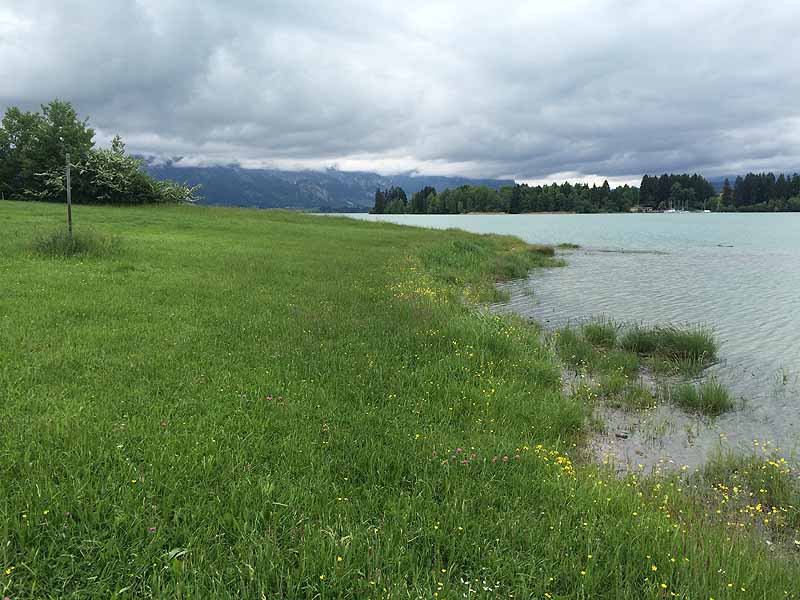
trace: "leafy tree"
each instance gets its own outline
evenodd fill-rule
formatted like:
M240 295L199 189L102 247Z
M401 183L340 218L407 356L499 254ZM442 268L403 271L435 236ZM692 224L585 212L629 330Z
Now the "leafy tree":
M24 112L15 107L10 108L4 113L0 130L0 191L19 198L52 201L63 201L65 186L65 174L66 154L69 153L72 167L73 199L76 203L133 203L194 201L199 188L154 179L145 173L139 161L125 154L124 145L119 137L114 138L111 149L94 149L94 130L88 126L88 120L80 120L70 103L57 100L41 107L41 113Z
M110 149L98 149L87 152L84 157L76 161L71 160L73 180L73 202L87 204L110 203L138 204L151 203L174 203L191 202L195 200L199 186L191 187L174 182L156 180L148 175L142 170L140 161L125 153L125 145L117 135ZM63 197L65 190L65 176L63 166L38 174L43 189L36 193L42 199Z
M4 114L0 128L0 176L4 190L8 190L9 194L21 197L28 197L28 190L33 190L36 184L35 173L41 168L36 159L41 116L36 113L22 111L15 107L11 107Z

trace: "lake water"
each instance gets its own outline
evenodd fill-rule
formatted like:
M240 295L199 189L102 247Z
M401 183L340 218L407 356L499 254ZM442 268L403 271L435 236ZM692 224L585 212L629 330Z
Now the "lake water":
M698 467L716 447L753 448L754 441L773 443L789 458L800 446L800 214L676 214L584 215L351 215L357 218L436 228L457 228L480 233L511 234L533 243L577 243L583 248L565 253L568 267L534 271L528 279L504 285L511 292L511 302L494 308L529 316L552 328L603 316L619 322L702 324L713 329L721 343L720 362L708 371L745 401L741 409L712 420L699 419L663 406L642 415L608 411L609 435L598 441L598 448L622 464L651 466L663 461ZM618 439L613 433L625 429L628 439Z

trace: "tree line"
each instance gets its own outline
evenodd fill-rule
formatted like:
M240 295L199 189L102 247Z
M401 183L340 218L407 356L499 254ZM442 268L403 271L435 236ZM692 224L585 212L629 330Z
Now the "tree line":
M705 178L697 174L664 174L660 176L644 175L639 188L626 185L613 188L605 181L601 186L569 183L532 186L521 184L494 189L484 186L466 185L438 192L434 187L427 187L413 194L410 201L402 187L392 187L385 190L377 189L372 214L460 214L476 212L504 213L547 212L596 213L666 210L672 208L679 210L742 211L800 211L800 175L755 174L751 173L743 177L737 177L733 187L726 178L721 194L716 193L714 186Z
M503 212L507 213L540 212L575 212L586 213L609 212L626 212L639 204L639 192L637 188L626 185L612 189L606 180L601 186L569 183L532 186L521 184L494 189L486 186L466 185L440 192L429 186L413 194L410 201L402 188L394 187L385 190L377 189L372 214L461 214L475 212Z
M697 174L664 174L660 176L644 175L640 185L640 206L647 209L662 210L671 208L689 210L711 209L716 207L710 201L716 194L714 186L703 177Z
M117 135L108 149L96 148L94 142L95 131L89 125L87 119L81 120L69 102L55 100L41 107L41 112L25 112L16 107L11 107L6 110L0 123L0 198L25 200L63 201L66 187L65 176L67 153L70 157L72 196L75 203L112 203L129 204L190 202L195 200L199 187L192 187L171 181L156 180L143 171L140 161L126 153L124 143Z
M720 200L721 210L733 210L742 212L785 211L800 212L800 174L796 173L790 175L780 174L776 177L773 172L756 174L749 173L743 177L738 175L732 187L727 177L724 182Z

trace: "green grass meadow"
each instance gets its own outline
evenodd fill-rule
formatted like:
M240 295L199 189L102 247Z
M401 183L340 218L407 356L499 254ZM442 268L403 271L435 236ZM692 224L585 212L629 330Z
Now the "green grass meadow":
M39 253L36 240L63 225L63 206L0 201L0 598L343 598L754 599L797 598L800 585L798 553L771 550L751 529L724 525L709 506L686 494L680 478L654 484L581 461L590 411L583 400L563 395L559 360L534 326L513 318L490 315L474 303L495 298L494 282L558 260L549 251L509 238L428 230L293 213L179 206L142 208L74 207L76 230L115 240L77 257L63 259Z

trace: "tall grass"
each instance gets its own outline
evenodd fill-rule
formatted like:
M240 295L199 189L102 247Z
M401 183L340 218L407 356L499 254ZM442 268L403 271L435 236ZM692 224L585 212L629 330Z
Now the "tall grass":
M596 346L609 349L615 347L619 328L613 321L600 320L584 324L582 327L583 334L587 341Z
M641 326L635 326L625 333L620 341L621 348L642 354L660 354L667 357L676 358L694 358L709 361L715 360L718 347L711 332L704 328L683 329L673 326L661 326L648 328Z
M684 329L673 326L660 326L654 327L634 326L623 334L619 342L621 348L643 355L648 355L654 359L654 365L661 370L669 370L691 374L697 374L716 360L718 345L712 333L704 328L696 328Z
M686 410L714 416L724 413L734 408L734 402L727 388L716 380L712 378L697 385L686 383L676 386L670 393L671 401L676 405Z
M557 331L554 337L556 351L563 361L575 368L587 368L598 363L600 356L598 352L589 341L580 336L574 329L568 328Z
M66 229L61 228L49 232L36 235L31 245L33 251L37 254L51 258L90 257L102 257L114 255L120 250L120 240L116 237L103 235L91 230L76 231L70 236Z

